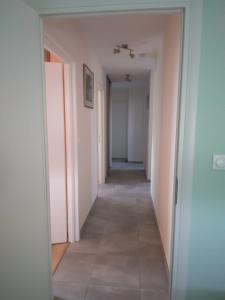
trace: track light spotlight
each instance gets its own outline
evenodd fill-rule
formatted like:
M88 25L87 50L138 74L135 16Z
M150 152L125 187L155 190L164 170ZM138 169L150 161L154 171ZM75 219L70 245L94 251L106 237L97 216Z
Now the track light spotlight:
M126 76L125 77L127 82L131 82L132 80L130 74L126 74Z
M114 55L115 54L116 54L120 53L120 49L116 48L113 50Z
M127 49L125 50L129 49L128 46L128 44L122 44L119 46L123 49Z

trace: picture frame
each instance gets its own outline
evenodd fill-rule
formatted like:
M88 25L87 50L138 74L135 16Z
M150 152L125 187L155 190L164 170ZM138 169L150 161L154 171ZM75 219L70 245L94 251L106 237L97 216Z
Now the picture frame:
M93 109L94 107L94 74L89 68L86 64L83 64L83 87L84 101L84 105L85 107Z

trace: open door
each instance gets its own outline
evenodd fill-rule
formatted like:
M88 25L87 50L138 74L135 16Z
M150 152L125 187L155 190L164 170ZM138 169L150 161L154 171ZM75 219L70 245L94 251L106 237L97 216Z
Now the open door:
M63 63L56 63L48 62L45 63L46 83L46 93L47 115L48 139L49 172L50 203L51 233L51 240L52 244L61 243L65 243L67 240L67 201L66 194L67 196L66 181L66 164L65 129L64 96L63 69Z

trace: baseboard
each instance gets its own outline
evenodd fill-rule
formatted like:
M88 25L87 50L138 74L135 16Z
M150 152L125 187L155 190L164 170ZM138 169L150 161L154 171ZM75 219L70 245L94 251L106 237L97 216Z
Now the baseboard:
M162 239L159 227L158 221L156 215L154 204L152 197L152 196L150 193L152 203L153 205L153 212L157 227L159 232L161 245L163 251L164 261L164 262L166 269L167 277L169 281L170 279L170 273L169 268L166 257L165 252L162 241Z
M127 158L112 158L112 162L128 162Z
M97 195L92 203L92 204L86 217L84 222L83 223L83 224L80 229L80 236L81 236L83 229L84 226L87 220L94 205L98 197L98 193Z

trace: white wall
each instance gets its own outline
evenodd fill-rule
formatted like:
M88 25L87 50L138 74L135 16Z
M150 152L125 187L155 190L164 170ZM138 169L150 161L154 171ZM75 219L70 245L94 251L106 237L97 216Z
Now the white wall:
M176 136L177 114L178 92L179 72L181 37L181 18L179 15L170 17L164 38L161 42L161 46L158 53L158 64L157 68L153 73L152 105L153 107L152 134L152 167L151 171L152 185L152 196L158 224L169 269L171 266L171 241L173 208L174 194L174 183L175 157Z
M146 84L134 84L136 83L130 85L129 91L128 118L128 161L135 162L144 162L145 158L144 158L146 143L146 131L147 129L146 124L147 118L146 109L148 88L147 88Z
M81 228L88 214L97 195L98 187L98 173L97 138L97 111L96 106L97 86L101 85L105 91L105 75L102 68L87 42L79 31L79 27L69 21L70 20L45 19L44 26L45 34L69 54L72 59L71 63L75 63L76 69L76 87L74 103L76 106L77 113L75 117L75 122L74 126L77 126L78 139L74 142L78 144L78 171L78 189L79 211L79 226ZM94 109L89 109L83 106L83 63L87 64L94 74L95 78L95 105Z
M128 155L128 118L128 105L129 93L129 89L127 84L122 84L114 83L111 85L111 89L112 113L111 111L112 117L112 158L123 158L127 159Z
M155 208L156 210L157 201L159 198L160 187L159 186L159 173L160 151L160 141L161 119L162 92L162 72L163 52L162 54L163 46L163 36L160 36L157 43L158 44L157 59L157 64L154 70L151 71L151 82L150 105L150 116L151 127L150 125L151 133L151 193Z

